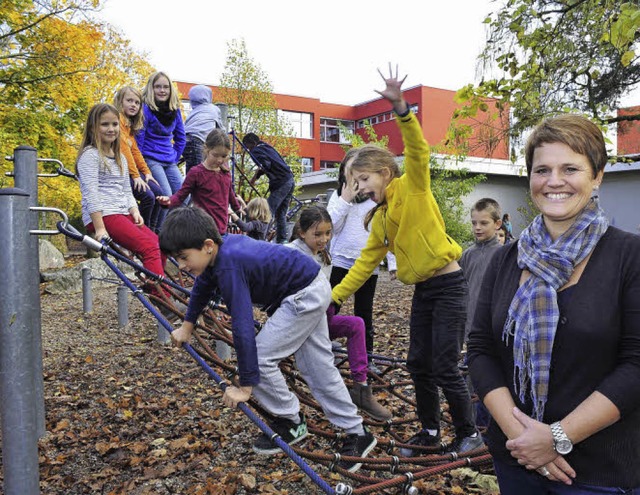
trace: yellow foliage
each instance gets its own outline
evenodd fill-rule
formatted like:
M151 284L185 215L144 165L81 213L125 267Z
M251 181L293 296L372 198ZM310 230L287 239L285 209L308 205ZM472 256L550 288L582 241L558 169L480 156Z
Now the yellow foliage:
M95 22L90 16L91 11L100 5L100 0L42 0L37 2L14 0L0 3L0 23L3 27L0 37L0 153L4 156L11 156L18 145L27 145L37 148L39 158L53 158L61 161L68 169L73 170L88 109L93 105L102 101L111 102L115 91L123 85L140 86L154 69L145 59L145 55L137 53L123 36L108 24ZM65 177L39 179L39 203L62 209L72 218L78 218L80 213L80 195L77 182ZM12 180L5 177L4 172L12 169L12 163L4 161L0 165L0 187L11 187ZM44 165L43 170L50 173L53 167Z

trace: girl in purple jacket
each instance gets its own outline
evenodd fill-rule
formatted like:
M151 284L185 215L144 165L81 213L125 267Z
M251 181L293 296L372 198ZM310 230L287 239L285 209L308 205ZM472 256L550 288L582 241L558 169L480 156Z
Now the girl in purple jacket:
M143 106L144 124L142 129L136 135L137 144L153 176L158 182L164 194L169 196L178 191L182 184L184 177L177 165L186 144L186 138L178 94L169 77L163 72L157 72L151 75L143 91ZM159 231L167 211L160 211L154 229Z

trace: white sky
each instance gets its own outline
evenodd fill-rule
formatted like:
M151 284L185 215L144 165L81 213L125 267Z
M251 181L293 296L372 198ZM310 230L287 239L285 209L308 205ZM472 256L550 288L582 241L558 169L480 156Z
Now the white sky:
M450 0L425 2L418 0L325 0L318 2L295 0L242 0L238 1L182 0L170 3L164 0L104 0L104 8L99 16L122 31L136 49L147 52L153 65L169 74L172 79L218 85L225 64L228 41L244 38L250 56L267 73L276 93L318 98L325 102L352 105L377 97L373 90L382 88L377 68L385 69L388 62L398 63L401 73L408 74L404 87L422 85L454 90L475 81L476 59L484 44L485 28L481 21L500 3L493 0Z

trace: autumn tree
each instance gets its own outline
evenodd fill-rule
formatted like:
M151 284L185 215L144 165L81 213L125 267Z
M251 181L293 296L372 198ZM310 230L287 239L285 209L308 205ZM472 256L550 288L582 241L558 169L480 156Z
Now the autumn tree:
M254 132L279 151L294 173L297 183L302 171L297 142L294 138L292 128L283 116L279 116L271 82L258 63L250 57L245 43L243 39L230 41L227 45L228 50L225 67L220 82L220 97L229 107L229 114L232 118L232 126L240 141L246 133ZM255 165L246 153L236 159L236 166L240 176L237 185L237 191L247 199L252 193L244 177L253 177ZM266 179L261 179L257 184L258 191L263 195L267 189Z
M11 155L18 145L29 145L36 148L40 157L54 158L63 162L69 169L73 169L83 125L89 108L100 101L111 102L117 88L125 84L140 86L152 69L142 54L138 54L122 36L110 26L94 20L92 16L99 7L99 0L39 0L35 1L9 0L0 3L0 153L4 156ZM80 196L77 184L66 178L41 180L40 185L40 203L64 209L71 217L78 217ZM9 185L4 173L13 166L4 160L0 166L0 187Z
M479 70L484 80L477 85L469 85L460 90L458 97L468 105L456 115L459 120L477 115L482 111L478 102L488 97L495 98L502 112L511 112L511 125L507 129L515 145L522 134L547 116L568 111L580 112L590 117L604 128L621 120L640 119L640 115L617 116L616 111L622 98L640 81L640 67L638 63L637 42L640 35L640 8L637 1L625 2L617 0L509 0L503 6L485 19L488 29L486 45L479 59Z

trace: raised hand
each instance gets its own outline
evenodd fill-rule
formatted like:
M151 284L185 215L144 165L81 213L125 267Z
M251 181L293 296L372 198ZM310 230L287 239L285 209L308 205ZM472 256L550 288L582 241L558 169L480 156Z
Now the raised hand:
M407 109L407 105L402 95L401 87L406 79L406 75L400 80L398 76L398 67L396 63L395 74L391 63L389 63L389 78L385 77L379 68L378 72L386 84L386 88L381 91L376 90L374 91L386 99L393 105L394 109L397 113L405 113Z

